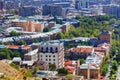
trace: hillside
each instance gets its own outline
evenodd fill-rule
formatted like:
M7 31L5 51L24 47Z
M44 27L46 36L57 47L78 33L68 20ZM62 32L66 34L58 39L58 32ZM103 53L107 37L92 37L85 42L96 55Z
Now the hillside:
M3 62L5 61L0 61L0 73L4 73L5 76L10 78L10 79L15 76L18 72L17 70L12 67L7 63ZM0 78L0 80L1 80L1 79Z

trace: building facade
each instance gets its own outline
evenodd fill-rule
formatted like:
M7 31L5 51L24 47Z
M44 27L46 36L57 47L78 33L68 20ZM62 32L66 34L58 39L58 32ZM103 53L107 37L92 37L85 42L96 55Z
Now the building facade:
M24 7L20 7L19 10L19 15L23 17L29 16L33 16L36 15L36 8L32 6L22 6Z
M65 16L65 9L61 8L63 7L59 5L44 5L43 8L43 13L41 14L45 15L58 16Z
M75 3L75 8L79 10L85 8L89 8L89 0L76 0Z
M100 40L108 40L106 41L111 42L111 38L112 40L111 36L111 32L107 31L102 31L99 37Z
M37 32L42 32L44 28L44 23L37 22L33 21L21 20L14 20L16 21L12 21L12 26L18 27L22 27L24 31Z
M44 61L50 64L55 64L57 69L60 68L64 67L64 48L63 43L53 43L47 42L45 43L41 43L39 55L39 60Z

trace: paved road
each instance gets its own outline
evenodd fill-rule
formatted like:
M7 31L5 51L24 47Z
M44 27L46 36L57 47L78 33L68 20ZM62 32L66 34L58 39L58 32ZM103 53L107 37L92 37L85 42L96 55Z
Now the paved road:
M117 77L117 80L120 80L120 65L119 65Z

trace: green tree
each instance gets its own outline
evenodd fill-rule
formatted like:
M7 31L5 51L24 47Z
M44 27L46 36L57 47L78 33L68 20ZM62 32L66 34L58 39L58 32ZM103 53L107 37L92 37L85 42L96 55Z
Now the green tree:
M57 70L58 72L58 74L63 75L67 75L68 74L68 70L64 68L61 68Z
M50 27L45 27L43 30L43 32L49 32L51 30Z
M12 9L10 10L9 11L10 14L18 15L18 11L13 9Z
M33 74L36 74L39 69L37 66L34 66L33 70Z
M63 33L59 33L56 35L56 39L64 39L64 37L65 37Z
M10 34L10 36L18 36L20 34L15 31L11 31Z
M84 58L80 59L80 65L84 63L84 59L82 59Z
M26 44L24 40L20 40L16 43L19 45L25 45Z
M116 60L113 60L112 63L112 69L117 70L118 68L118 64Z
M38 39L34 38L36 39L33 39L34 44L35 43L38 43L39 42Z

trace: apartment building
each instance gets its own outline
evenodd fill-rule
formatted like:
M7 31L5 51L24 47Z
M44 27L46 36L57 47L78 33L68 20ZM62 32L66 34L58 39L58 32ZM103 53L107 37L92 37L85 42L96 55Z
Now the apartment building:
M103 44L99 44L96 48L95 46L95 52L103 52L105 56L109 55L110 50L111 46L110 44L106 43L101 43Z
M99 37L100 40L108 40L106 41L111 42L112 37L111 36L111 32L107 31L102 31Z
M38 49L36 49L24 55L24 60L27 61L35 61L35 63L38 59Z
M94 48L91 46L77 46L79 47L68 49L70 50L66 50L65 55L67 57L72 60L77 60L81 58L82 58L86 59L88 56L93 55L94 51Z
M63 43L57 42L59 43L52 42L54 43L48 42L44 43L41 43L40 48L39 56L39 60L44 61L50 64L55 64L57 69L60 68L64 67L64 48Z
M44 23L37 22L33 21L21 20L13 20L12 22L12 26L17 27L22 27L24 31L37 32L42 32L44 28Z

